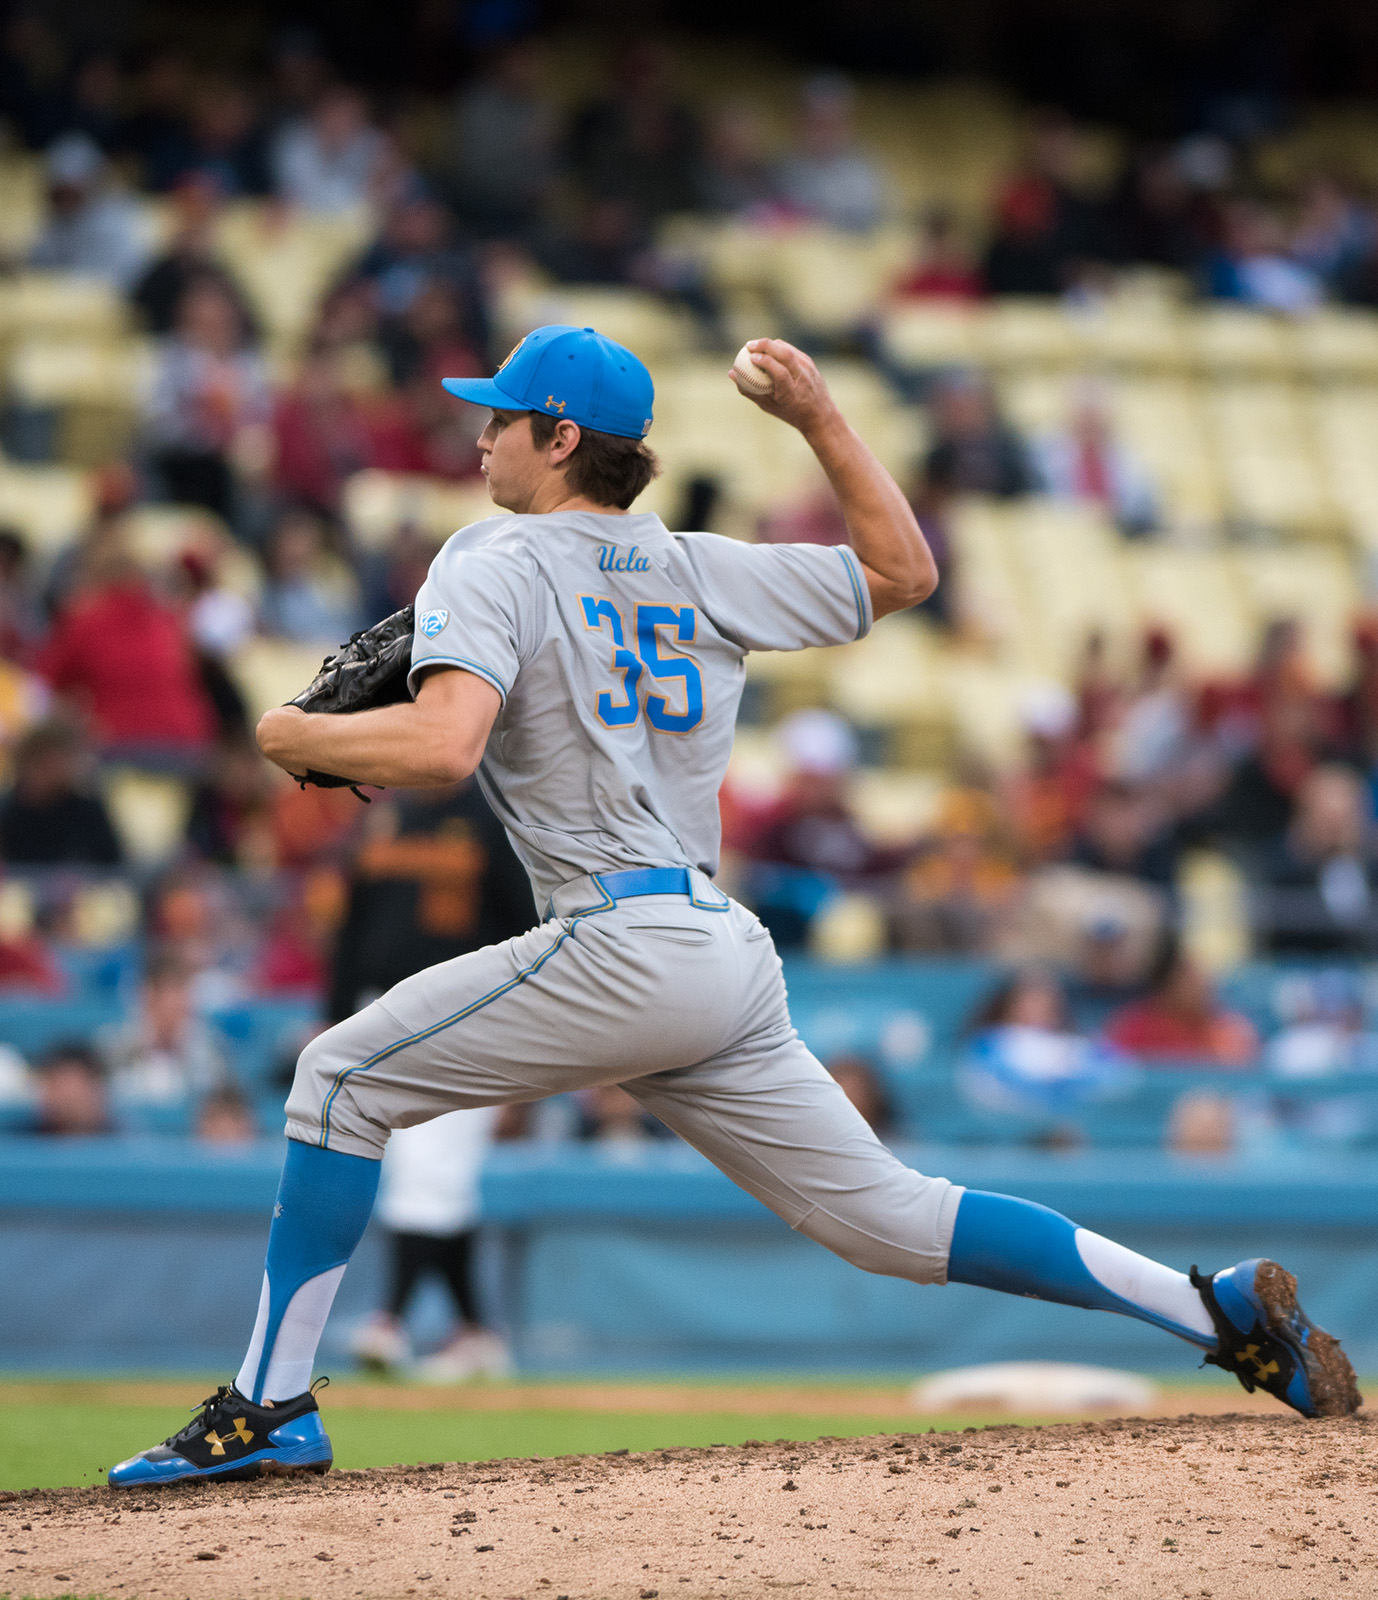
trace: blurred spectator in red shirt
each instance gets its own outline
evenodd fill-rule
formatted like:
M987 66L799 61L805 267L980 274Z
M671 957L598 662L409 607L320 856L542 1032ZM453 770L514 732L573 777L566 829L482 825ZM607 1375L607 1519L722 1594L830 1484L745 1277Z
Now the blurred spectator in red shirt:
M289 903L279 909L252 976L255 988L266 992L307 992L318 995L324 990L328 975L328 951L343 918L345 903L345 886L342 874L334 865L322 865L305 874Z
M1205 971L1175 939L1168 939L1145 997L1114 1012L1105 1027L1105 1037L1122 1051L1145 1061L1162 1065L1208 1064L1234 1070L1252 1067L1259 1053L1259 1039L1247 1017L1222 1006Z
M83 582L58 618L35 663L52 688L90 716L97 741L113 753L151 755L198 750L214 735L214 716L203 689L183 618L155 594L148 580L128 554L118 529L106 529L83 559Z
M1067 287L1077 263L1091 256L1104 259L1104 241L1098 238L1096 209L1078 194L1079 139L1075 126L1064 113L1045 113L1034 131L1024 165L1004 183L996 201L996 229L985 259L985 279L991 292L998 295L1056 295Z
M832 489L826 485L819 485L797 498L776 503L757 522L757 539L760 543L839 545L847 542L849 535L841 507Z
M749 852L758 859L813 871L850 877L874 872L880 866L882 854L861 833L847 798L847 783L857 757L854 735L842 719L827 711L809 710L793 714L778 728L779 739L791 758L792 771L785 791L760 830Z
M354 473L369 468L400 472L427 471L426 441L402 404L392 397L361 394L351 383L341 351L319 348L303 362L296 382L277 399L273 419L277 488L287 499L332 514L339 510L344 483Z
M45 944L35 934L0 936L0 988L41 991L50 996L61 995L67 990L67 980Z
M962 302L978 300L984 292L984 282L979 266L962 244L953 214L946 207L934 206L924 216L925 240L920 258L909 273L895 284L893 294L900 299L933 299Z
M1371 613L1356 621L1352 636L1355 661L1351 686L1339 699L1335 708L1337 743L1345 758L1364 768L1378 766L1378 618Z

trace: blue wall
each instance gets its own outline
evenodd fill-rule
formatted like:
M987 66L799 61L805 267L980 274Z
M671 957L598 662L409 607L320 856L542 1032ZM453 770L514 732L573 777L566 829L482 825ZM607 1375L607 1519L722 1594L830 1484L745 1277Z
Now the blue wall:
M926 1288L864 1275L792 1232L688 1149L658 1145L625 1153L585 1148L501 1147L490 1161L483 1192L491 1239L486 1271L527 1371L777 1370L923 1370L990 1359L1057 1357L1185 1374L1197 1364L1191 1349L1136 1322L954 1287ZM0 1368L37 1370L198 1369L224 1373L237 1366L252 1322L281 1145L225 1154L175 1140L63 1142L0 1139ZM1361 1370L1378 1371L1378 1163L1355 1156L1189 1164L1139 1152L1055 1156L914 1148L904 1158L969 1185L1024 1193L1176 1266L1218 1267L1250 1254L1273 1254L1299 1273L1308 1311L1345 1339ZM371 1232L347 1274L323 1349L323 1367L340 1363L348 1326L376 1305L383 1267L379 1241Z

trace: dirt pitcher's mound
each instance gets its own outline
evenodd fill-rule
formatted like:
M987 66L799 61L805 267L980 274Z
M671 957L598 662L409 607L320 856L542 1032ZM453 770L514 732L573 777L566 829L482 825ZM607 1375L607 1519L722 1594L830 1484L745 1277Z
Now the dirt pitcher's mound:
M398 1600L404 1596L500 1600L697 1600L701 1597L860 1596L1213 1596L1217 1600L1320 1600L1378 1595L1378 1425L1367 1417L1307 1424L1282 1413L1019 1428L591 1457L378 1470L311 1479L145 1491L35 1491L0 1502L0 1595L92 1595L153 1600Z

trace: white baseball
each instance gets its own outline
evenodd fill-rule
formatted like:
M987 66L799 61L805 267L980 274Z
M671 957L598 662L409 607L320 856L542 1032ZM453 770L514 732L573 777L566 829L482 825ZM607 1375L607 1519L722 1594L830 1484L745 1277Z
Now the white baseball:
M774 389L774 381L769 373L753 363L749 345L743 345L733 362L733 369L740 380L743 388L753 395L764 397L772 393Z

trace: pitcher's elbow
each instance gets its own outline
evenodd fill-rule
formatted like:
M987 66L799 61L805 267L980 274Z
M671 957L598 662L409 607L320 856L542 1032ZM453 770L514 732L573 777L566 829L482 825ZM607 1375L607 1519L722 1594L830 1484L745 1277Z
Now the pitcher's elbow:
M918 564L909 578L905 603L907 607L918 606L928 599L937 589L939 581L939 572L935 562L929 554L926 560Z

